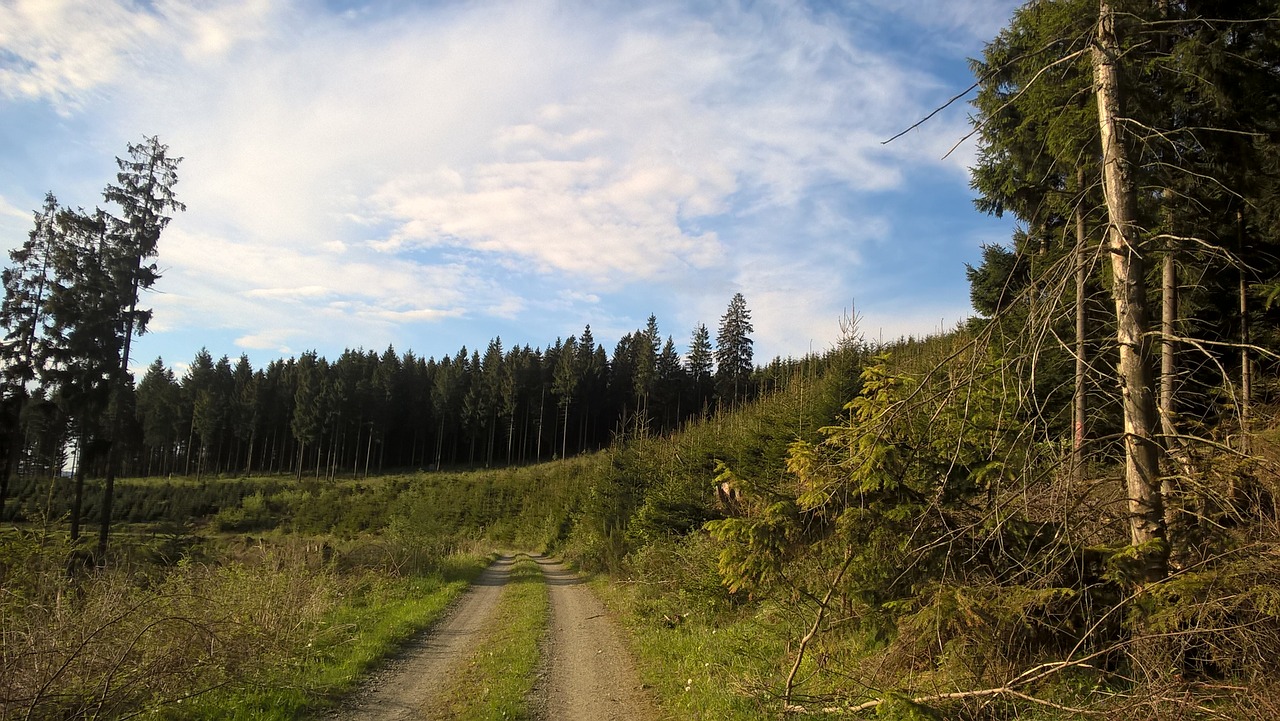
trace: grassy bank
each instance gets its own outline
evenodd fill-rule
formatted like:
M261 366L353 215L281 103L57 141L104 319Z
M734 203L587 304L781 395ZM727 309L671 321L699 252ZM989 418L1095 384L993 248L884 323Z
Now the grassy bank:
M289 537L251 543L228 543L196 560L188 559L171 566L121 564L104 571L66 566L72 550L60 539L8 532L0 540L0 628L4 673L0 681L0 717L49 718L110 718L144 714L157 718L295 718L301 711L320 708L354 687L358 677L414 633L434 622L485 561L478 557L443 559L396 570L362 563L359 541L335 547Z

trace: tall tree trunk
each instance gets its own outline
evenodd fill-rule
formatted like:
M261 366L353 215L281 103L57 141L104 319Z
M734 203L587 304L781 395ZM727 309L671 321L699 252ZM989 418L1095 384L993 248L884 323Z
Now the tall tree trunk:
M437 431L436 458L435 469L438 473L441 469L443 449L444 427L444 422L442 418L438 425Z
M506 459L506 465L510 466L513 462L513 454L515 431L515 411L513 410L508 418L508 433Z
M1242 211L1237 210L1238 296L1240 323L1240 384L1237 401L1239 412L1239 423L1237 449L1243 454L1251 454L1250 425L1252 385L1252 376L1249 349L1250 338L1248 318L1247 287L1246 270L1243 263L1245 239L1245 225ZM1229 478L1227 492L1227 501L1233 509L1241 509L1244 494L1241 479L1232 474Z
M1123 123L1123 92L1117 65L1121 53L1115 11L1108 0L1100 0L1098 30L1092 56L1103 159L1103 181L1108 213L1108 249L1111 254L1119 352L1117 375L1121 391L1124 422L1125 488L1128 501L1130 542L1143 549L1143 581L1157 581L1167 576L1167 542L1159 473L1159 448L1155 438L1158 425L1149 350L1144 254L1140 234L1135 183Z
M1171 244L1166 249L1162 261L1162 281L1161 360L1159 410L1163 432L1166 436L1166 443L1172 443L1176 429L1173 421L1174 413L1174 386L1176 375L1176 345L1175 336L1178 305L1177 284L1177 270L1174 249Z
M1168 240L1162 261L1162 297L1160 390L1158 409L1163 446L1170 466L1162 479L1162 497L1167 535L1171 542L1185 535L1183 526L1189 519L1184 512L1183 504L1186 500L1180 478L1193 478L1195 472L1189 448L1179 433L1176 422L1177 344L1176 338L1179 301L1177 274L1177 241ZM1174 235L1171 216L1167 221L1167 231L1170 236ZM1173 195L1166 188L1165 201L1170 202Z
M1251 363L1249 345L1251 341L1248 317L1247 286L1246 269L1243 263L1245 244L1245 226L1243 211L1237 210L1238 251L1241 259L1238 277L1238 292L1241 329L1240 334L1241 348L1240 353L1241 373L1240 396L1240 439L1239 450L1246 455L1252 452L1250 436L1252 381Z
M123 425L122 413L129 387L127 380L129 374L128 365L131 353L131 342L135 326L134 319L139 291L138 274L141 268L142 255L135 258L129 305L125 322L123 342L119 361L118 376L113 384L115 388L115 404L111 412L103 489L98 543L97 547L98 565L105 565L113 510L114 489Z
M542 434L544 422L545 398L545 385L541 391L540 398L539 415L536 450L537 452L537 459L540 463L542 456Z
M567 400L564 405L564 419L562 433L562 440L561 459L567 457L567 431L569 423L569 404Z
M1073 403L1073 428L1072 467L1073 477L1078 481L1083 481L1085 474L1085 430L1087 407L1086 390L1087 376L1086 339L1087 331L1086 324L1087 238L1084 214L1085 171L1082 166L1077 172L1077 184L1080 195L1074 213L1076 240L1075 260L1076 264L1076 296L1075 369Z
M195 435L194 430L194 411L193 418L189 427L189 431L188 442L185 449L184 462L184 475L189 476L190 474L192 449L194 444Z
M17 390L16 399L12 402L13 408L12 424L7 435L6 447L4 453L4 466L0 476L0 514L2 514L7 497L10 480L15 473L18 457L24 447L21 429L21 422L22 410L26 403L27 395L25 387Z
M77 441L78 446L70 511L70 539L73 545L79 540L81 520L83 492L85 476L85 468L89 446L82 426Z

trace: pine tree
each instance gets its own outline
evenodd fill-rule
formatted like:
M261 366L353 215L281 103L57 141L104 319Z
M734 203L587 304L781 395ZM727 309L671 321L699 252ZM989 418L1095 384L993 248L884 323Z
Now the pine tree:
M234 388L232 401L231 424L233 433L237 441L246 445L243 469L246 474L252 471L252 462L258 426L258 377L253 371L247 354L241 354L233 370Z
M577 362L581 378L579 394L582 400L580 405L581 427L581 441L584 449L594 441L594 436L592 422L596 420L595 416L602 415L606 393L607 372L608 366L601 347L596 344L588 323L578 339Z
M290 427L294 438L298 445L296 476L300 480L303 471L307 448L319 442L322 429L323 413L322 400L323 388L322 367L315 351L307 351L300 356L295 367L295 375L294 408Z
M146 471L150 476L153 461L159 456L159 471L162 475L170 470L171 453L179 440L182 426L181 403L181 390L171 369L167 368L161 358L157 358L148 368L138 385L136 393L136 410L143 432L143 446L149 450Z
M683 410L680 406L681 397L687 384L687 378L672 338L668 336L657 358L657 377L655 395L655 404L660 426L665 429L674 428L679 422Z
M714 366L714 356L709 332L704 323L699 323L693 332L686 360L686 371L691 383L693 406L692 410L699 413L704 412L713 392Z
M563 421L560 458L566 457L570 408L579 390L581 381L581 372L578 361L578 345L576 337L571 336L561 345L557 338L559 349L558 358L554 369L553 384L553 392L559 399Z
M59 244L53 256L54 279L48 298L48 341L43 383L51 389L58 405L73 425L78 446L76 475L71 508L71 533L73 541L79 539L84 478L88 466L97 460L98 451L110 436L102 421L110 405L111 394L117 382L123 343L120 320L121 295L109 271L113 265L111 240L109 236L110 217L99 209L92 213L65 211L59 214L59 224L65 232L65 242Z
M29 397L28 388L40 375L44 323L47 315L46 304L53 278L53 254L62 237L56 222L59 210L56 196L51 192L46 195L44 209L35 213L33 229L24 244L9 253L12 266L3 271L4 300L0 308L0 324L5 330L3 341L0 345L0 366L4 372L0 379L1 408L0 438L5 444L1 451L3 466L0 470L0 512L3 512L9 485L22 451L21 419Z
M749 381L753 369L753 341L750 335L754 330L744 296L737 292L731 300L727 310L721 320L716 340L715 360L717 368L716 377L719 395L733 403L743 400L749 395Z
M121 343L114 385L117 412L109 421L107 441L108 445L98 548L99 558L104 560L111 523L114 482L123 419L118 410L125 400L131 380L128 370L132 337L143 333L151 313L138 307L141 292L151 287L159 276L157 266L149 260L157 254L159 238L171 219L170 212L185 210L185 206L176 200L174 188L178 181L176 170L182 158L169 157L168 148L153 136L138 144L128 144L128 158L117 158L117 184L107 186L103 193L104 199L119 206L122 214L111 221L112 251L108 256L110 272L114 283L118 308L111 308L120 326Z
M1239 353L1238 415L1240 428L1248 428L1250 362L1248 284L1276 275L1274 255L1246 238L1265 225L1266 189L1275 187L1274 151L1280 96L1280 77L1274 72L1276 4L1270 0L1231 3L1104 0L1046 0L1025 5L975 66L980 75L979 126L984 142L973 185L984 195L978 206L995 213L1008 209L1029 224L1025 241L1015 240L1014 252L1028 260L1032 278L1024 302L1047 307L1058 300L1047 292L1051 279L1058 281L1056 295L1071 287L1066 271L1074 272L1076 298L1073 468L1081 472L1088 321L1083 312L1089 285L1109 284L1115 311L1106 322L1115 340L1099 354L1116 358L1112 385L1119 385L1131 543L1143 550L1145 581L1165 576L1165 553L1179 540L1171 525L1178 521L1178 479L1197 475L1190 447L1193 412L1206 427L1221 421L1214 397L1233 380L1222 372ZM1085 268L1104 258L1110 267L1091 281ZM1153 395L1157 377L1153 359L1157 338L1160 345L1159 404ZM1158 293L1147 291L1152 276L1162 281ZM1029 334L1048 324L1027 322ZM1057 258L1074 244L1074 258ZM1050 243L1059 227L1063 243Z

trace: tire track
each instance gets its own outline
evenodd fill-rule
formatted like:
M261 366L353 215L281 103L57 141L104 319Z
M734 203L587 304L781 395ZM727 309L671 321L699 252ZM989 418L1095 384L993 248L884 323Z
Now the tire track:
M327 717L341 721L401 721L424 718L425 709L430 706L438 690L453 668L470 657L478 641L482 638L505 585L515 558L510 555L503 555L482 573L441 622L429 629L412 642L389 664L371 677L349 707Z
M604 606L591 590L571 571L562 564L536 555L534 559L541 565L548 586L550 609L550 627L544 656L545 678L537 695L545 697L545 719L557 721L608 721L612 720L645 721L659 718L656 708L642 687L622 635L610 619Z

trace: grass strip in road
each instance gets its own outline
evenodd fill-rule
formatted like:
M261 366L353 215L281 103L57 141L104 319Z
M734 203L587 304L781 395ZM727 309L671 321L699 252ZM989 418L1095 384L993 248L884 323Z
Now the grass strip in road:
M444 689L440 705L442 717L451 721L486 721L494 719L531 719L527 699L533 687L539 659L539 645L547 625L549 610L548 591L540 566L528 556L520 555L512 566L508 583L490 622L491 631L477 644L476 651Z

